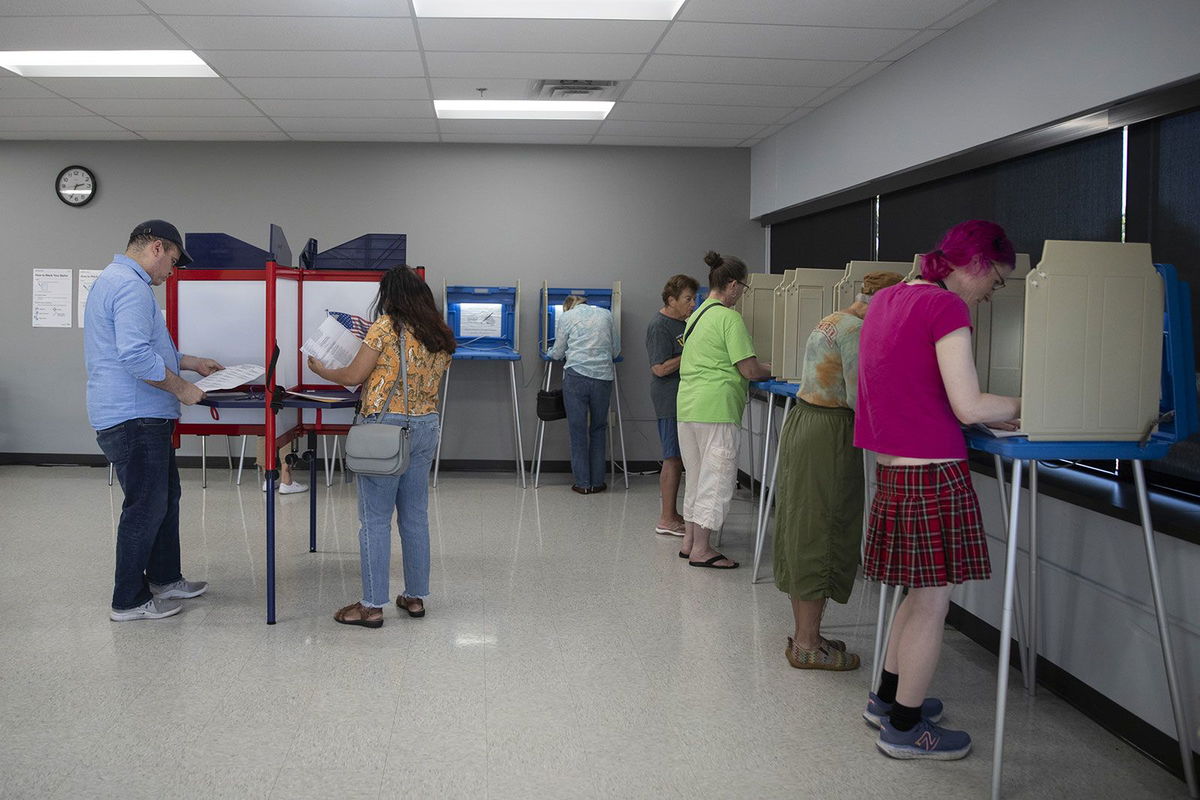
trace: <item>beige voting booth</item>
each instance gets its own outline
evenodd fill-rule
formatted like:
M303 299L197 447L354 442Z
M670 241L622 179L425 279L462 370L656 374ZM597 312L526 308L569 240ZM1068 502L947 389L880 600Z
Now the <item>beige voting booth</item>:
M776 290L773 303L772 370L778 379L784 381L798 381L801 376L807 338L820 320L835 309L834 289L845 273L836 270L818 269L797 269L784 271L784 280Z
M1017 396L1021 393L1023 336L1025 300L1025 280L1030 270L1030 256L1019 252L1015 257L1014 271L1005 279L1006 287L993 293L988 303L982 303L972 310L972 318L975 360L981 391L1000 395Z
M842 278L835 286L834 297L834 305L829 312L846 308L853 303L856 297L862 290L863 279L867 274L877 271L884 271L895 272L903 275L910 265L906 262L874 261L861 261L853 260L848 263Z
M774 296L776 290L785 277L781 274L759 273L751 273L748 278L748 287L743 293L735 308L741 313L754 345L756 355L761 361L770 362L771 356L774 315Z

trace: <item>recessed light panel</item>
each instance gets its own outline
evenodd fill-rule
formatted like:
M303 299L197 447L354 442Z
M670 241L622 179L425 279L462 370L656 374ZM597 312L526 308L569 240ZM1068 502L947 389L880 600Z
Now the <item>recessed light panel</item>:
M103 50L99 51L0 51L0 66L24 77L219 77L198 55L189 50Z
M534 100L513 101L501 100L434 100L436 115L443 119L582 120L604 120L615 104L610 101L568 101Z
M650 20L668 21L673 19L685 0L413 0L416 17L563 19Z

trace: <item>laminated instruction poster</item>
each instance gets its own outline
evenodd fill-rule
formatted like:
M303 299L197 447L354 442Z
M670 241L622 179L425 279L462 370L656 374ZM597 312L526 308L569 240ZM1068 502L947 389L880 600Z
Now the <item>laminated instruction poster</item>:
M502 334L503 308L501 304L485 303L460 303L459 308L459 328L458 335L462 337L476 337L480 338L489 337L499 338Z
M84 322L86 303L92 287L102 270L88 269L78 269L77 317L77 321L78 327L84 327Z
M73 269L34 269L32 280L32 327L68 328L72 327L72 287Z

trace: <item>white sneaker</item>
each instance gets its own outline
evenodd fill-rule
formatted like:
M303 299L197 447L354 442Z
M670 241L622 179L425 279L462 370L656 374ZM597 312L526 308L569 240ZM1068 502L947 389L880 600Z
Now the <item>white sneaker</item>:
M262 486L262 491L265 493L267 490L267 482L268 481L264 480Z
M178 614L182 609L182 603L178 600L166 599L154 597L142 605L131 609L123 610L111 609L109 618L114 621L130 621L146 619L159 619Z
M290 484L280 484L278 491L281 494L289 494L302 493L308 491L308 486L297 481Z
M194 582L181 579L170 584L160 585L150 583L149 587L154 597L166 600L187 599L197 597L205 593L208 587L207 582Z

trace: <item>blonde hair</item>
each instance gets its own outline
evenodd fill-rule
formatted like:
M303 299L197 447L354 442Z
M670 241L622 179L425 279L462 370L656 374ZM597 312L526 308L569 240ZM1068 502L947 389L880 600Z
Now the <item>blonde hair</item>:
M563 300L563 312L567 311L580 304L586 303L586 298L580 295L570 295Z

